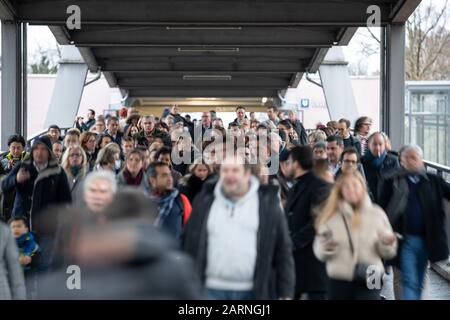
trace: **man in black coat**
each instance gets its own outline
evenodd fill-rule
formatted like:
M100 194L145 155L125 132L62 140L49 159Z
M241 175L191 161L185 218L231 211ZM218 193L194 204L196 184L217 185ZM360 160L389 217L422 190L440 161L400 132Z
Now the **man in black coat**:
M400 166L397 157L386 150L386 136L380 132L374 132L368 139L368 149L365 154L361 159L361 162L363 166L365 176L369 190L369 194L374 202L377 202L380 182L383 178L383 177L388 175L392 172L398 170Z
M119 120L117 117L113 116L107 119L107 128L106 133L110 135L115 143L121 148L122 148L122 143L123 133L119 131Z
M325 265L316 258L313 252L312 246L315 235L314 224L314 209L322 203L328 196L330 187L327 183L316 176L311 170L313 166L313 156L312 149L308 146L295 147L291 151L290 158L292 162L293 174L296 179L295 185L289 192L285 208L287 215L289 228L293 244L293 250L296 272L296 280L295 299L299 299L303 293L308 294L308 299L325 299L327 275L326 274Z
M351 124L349 120L343 118L339 120L338 125L338 132L339 136L343 139L344 144L344 148L354 147L358 152L359 154L361 150L361 146L359 141L356 137L351 134L350 129Z
M299 141L301 145L308 145L308 140L306 131L301 121L299 120L298 120L296 112L294 110L290 110L288 114L289 119L293 126L295 131L296 131L299 138Z
M197 270L207 291L208 299L289 299L293 297L294 289L294 265L292 257L292 245L289 236L285 217L281 207L277 187L260 185L258 179L252 176L249 167L231 156L225 159L221 167L219 182L208 180L201 192L194 200L192 214L187 224L183 238L183 249L194 258Z
M427 269L428 261L435 262L448 259L449 251L445 226L445 220L444 199L450 200L450 184L434 174L426 172L422 158L422 151L419 146L409 145L400 149L400 156L402 169L398 170L384 180L381 186L378 202L386 212L395 232L399 234L400 244L397 256L391 263L401 270L401 291L402 299L417 300L421 298L424 277Z
M12 214L13 218L22 216L28 218L30 230L36 234L39 245L41 249L42 259L41 267L45 269L50 258L53 242L53 236L40 233L40 227L44 221L40 221L40 217L43 211L51 205L62 204L71 202L71 194L66 174L57 161L51 149L51 144L50 140L47 136L39 137L34 140L30 155L25 158L21 163L17 164L3 181L1 185L4 192L16 189L16 195Z

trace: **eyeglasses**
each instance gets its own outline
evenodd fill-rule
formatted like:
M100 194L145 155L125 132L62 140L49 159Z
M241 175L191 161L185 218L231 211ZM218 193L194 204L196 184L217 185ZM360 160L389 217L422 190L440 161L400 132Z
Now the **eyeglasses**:
M373 124L371 123L363 123L362 125L370 126Z

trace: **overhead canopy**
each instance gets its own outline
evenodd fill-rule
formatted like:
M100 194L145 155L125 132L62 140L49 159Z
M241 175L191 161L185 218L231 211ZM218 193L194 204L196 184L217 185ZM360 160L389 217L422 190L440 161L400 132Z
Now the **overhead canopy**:
M87 0L83 1L67 0L34 1L30 0L0 0L0 18L49 26L60 44L76 44L92 72L102 69L111 87L118 87L130 97L277 97L280 90L297 86L304 72L316 72L328 49L334 45L347 45L358 27L366 25L368 17L367 8L371 5L379 5L382 24L405 22L421 0L280 0L276 1L262 0L188 0L184 1L162 0L149 1L139 0ZM67 30L67 7L78 4L81 10L81 30Z

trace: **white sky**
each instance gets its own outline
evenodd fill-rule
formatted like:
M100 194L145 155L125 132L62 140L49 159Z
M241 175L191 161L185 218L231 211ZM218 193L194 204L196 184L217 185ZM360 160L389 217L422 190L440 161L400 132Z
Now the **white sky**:
M352 39L348 46L343 47L344 53L347 59L351 63L356 63L361 60L363 60L363 63L367 64L368 73L371 74L374 72L379 70L379 66L380 62L379 54L375 54L367 58L361 53L362 46L361 43L369 43L373 45L377 45L376 43L365 28L360 28ZM431 2L435 8L438 9L442 8L445 4L447 0L423 0L418 9L428 6ZM447 12L448 16L447 23L447 28L450 29L450 0L447 5ZM372 33L379 38L380 36L380 28L371 28Z

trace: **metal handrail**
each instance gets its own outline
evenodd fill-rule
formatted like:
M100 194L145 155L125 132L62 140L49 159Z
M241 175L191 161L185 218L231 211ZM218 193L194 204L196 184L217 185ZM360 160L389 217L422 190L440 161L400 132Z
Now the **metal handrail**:
M424 160L426 167L429 167L437 170L438 172L443 173L450 173L450 167L434 162L426 160Z
M450 181L450 167L437 163L431 161L425 160L424 159L424 163L427 170L429 169L433 169L436 170L436 174L441 177L444 178L444 173L448 175L449 176L445 179L448 181Z

